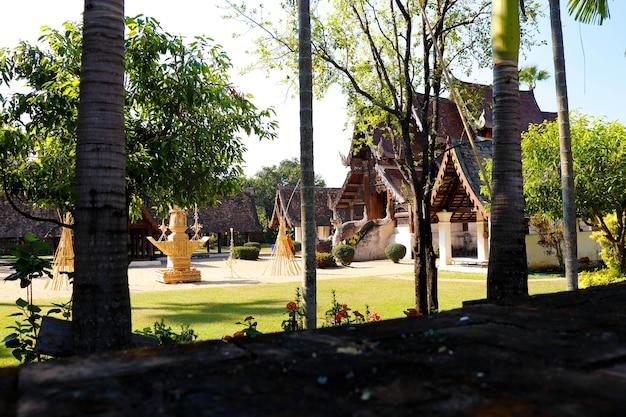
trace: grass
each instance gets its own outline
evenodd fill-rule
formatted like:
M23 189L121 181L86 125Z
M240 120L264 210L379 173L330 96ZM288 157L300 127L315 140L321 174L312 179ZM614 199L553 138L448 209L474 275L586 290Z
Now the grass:
M287 317L284 313L286 303L294 298L298 283L290 283L237 286L137 293L131 295L133 330L149 327L161 319L177 333L183 325L189 325L199 336L199 340L221 339L223 335L231 334L244 327L235 323L250 315L258 321L258 330L265 333L280 331L282 321ZM404 317L403 310L414 305L414 283L412 279L394 279L375 277L358 277L317 281L318 324L322 325L325 311L331 308L331 291L335 289L338 302L364 313L367 304L372 312L378 312L383 320ZM440 271L439 293L440 311L461 308L463 301L486 298L485 275ZM529 279L529 289L530 295L565 291L565 281L540 281ZM10 332L5 328L14 323L14 319L8 315L17 311L13 302L0 304L0 339ZM0 345L0 367L18 365L10 352ZM48 300L41 306L45 313L53 303L64 302L68 300ZM451 280L456 278L464 281Z

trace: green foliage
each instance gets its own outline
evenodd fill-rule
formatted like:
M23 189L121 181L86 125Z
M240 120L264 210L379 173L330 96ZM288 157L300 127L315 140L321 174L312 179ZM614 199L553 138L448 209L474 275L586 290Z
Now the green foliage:
M399 260L405 257L407 250L406 246L402 244L396 243L390 243L385 249L385 253L386 257L395 263L399 262Z
M51 277L49 261L36 255L36 251L49 249L49 245L27 233L24 237L26 243L14 246L11 254L16 258L11 268L16 271L4 279L8 281L15 280L20 280L20 287L26 289L27 301L20 297L15 302L18 312L11 314L10 317L20 317L13 325L7 326L10 333L2 339L1 343L7 348L12 350L12 354L19 362L28 363L41 360L41 356L34 350L42 319L41 308L33 303L32 284L33 279L46 276Z
M161 321L154 322L153 328L146 327L141 330L135 330L134 333L157 338L159 342L159 345L169 345L193 343L198 337L194 330L187 325L181 325L181 333L174 332L171 327L165 325L164 319L159 320Z
M260 249L254 246L234 246L232 255L234 259L251 260L257 260L260 252Z
M338 260L341 265L350 265L354 258L355 254L355 250L353 246L345 244L339 244L332 249L332 253L334 257Z
M228 335L222 337L222 340L227 342L231 340L235 337L255 337L262 334L257 328L258 322L253 320L255 320L253 316L248 316L241 322L237 322L235 324L244 325L243 329L235 332L232 336Z
M604 268L593 271L580 271L578 275L579 288L586 288L594 286L602 286L611 284L621 282L626 280L626 276L619 274L618 270L607 268Z
M327 268L336 267L337 265L334 257L331 253L325 252L316 252L316 262L317 268Z
M228 74L232 65L226 53L210 39L199 37L188 40L165 32L157 21L148 17L139 16L126 19L126 81L125 116L127 183L129 200L136 205L142 201L157 202L162 213L172 205L191 207L197 202L214 203L217 196L231 194L239 190L243 169L243 135L254 135L262 139L274 138L276 122L270 120L274 111L256 109L250 98L233 87ZM13 50L3 49L0 53L0 73L3 85L13 92L2 99L3 132L0 145L0 163L6 178L6 191L43 206L55 206L63 210L70 209L73 201L76 131L81 45L81 24L67 22L61 30L45 27L39 45L23 41ZM26 86L20 89L12 88L18 85Z
M623 231L625 218L619 223L616 214L609 214L602 219L602 223L605 229L609 231L609 233L602 231L595 231L591 234L591 238L595 240L600 245L602 249L600 253L602 259L607 267L613 275L622 275L626 274L626 271L621 269L623 260L622 255L626 250L626 244L624 240L613 240L608 236L619 236L620 229Z
M607 222L611 214L620 219L626 218L626 206L623 201L626 190L626 127L617 121L610 121L573 112L570 116L570 129L574 167L575 203L581 217L598 229L606 240L613 246L615 261L622 273L626 273L626 249L624 241L626 223L622 220L610 226ZM557 122L547 122L540 125L531 126L522 141L525 198L527 211L531 213L541 213L552 220L561 218L562 208L559 149L559 134Z
M365 307L365 315L356 310L352 311L352 309L346 304L339 303L336 297L336 290L332 288L331 293L332 297L331 302L331 308L325 312L325 321L324 325L332 327L345 325L358 324L362 324L371 321L376 321L380 320L380 315L377 313L371 313L367 304Z
M302 299L301 295L300 288L296 288L296 293L295 300L287 303L285 307L288 318L282 321L281 326L284 332L292 332L304 329L303 320L305 316L304 309L302 305Z
M247 242L242 246L249 247L250 247L258 249L260 251L262 247L261 243L255 242Z
M297 253L301 251L302 247L302 243L299 241L293 241L293 249L294 253Z

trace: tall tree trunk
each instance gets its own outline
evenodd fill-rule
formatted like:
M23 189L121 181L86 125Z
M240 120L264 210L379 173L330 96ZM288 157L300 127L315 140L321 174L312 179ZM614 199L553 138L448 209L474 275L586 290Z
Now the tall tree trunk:
M492 4L492 39L494 55L493 116L493 150L491 228L490 257L487 282L487 299L492 300L503 300L528 294L528 272L525 239L524 206L521 155L521 128L518 73L518 58L520 33L518 0L494 0Z
M73 340L77 352L90 352L128 348L131 344L131 314L127 270L128 212L125 195L124 87L124 0L85 0L82 61L80 81L80 101L78 115L76 159L75 268L73 304Z
M310 7L309 0L298 0L299 8L298 12L299 20L299 71L300 105L300 136L301 158L301 221L303 229L303 259L304 263L303 280L303 302L305 314L305 328L310 329L316 328L317 315L316 290L316 251L315 192L313 148L313 126L312 109L313 103L310 13Z
M562 194L564 249L564 260L567 290L576 290L578 286L577 240L577 220L575 206L575 199L574 180L568 105L566 74L560 5L560 0L549 0L554 63L557 98L557 107L559 127Z

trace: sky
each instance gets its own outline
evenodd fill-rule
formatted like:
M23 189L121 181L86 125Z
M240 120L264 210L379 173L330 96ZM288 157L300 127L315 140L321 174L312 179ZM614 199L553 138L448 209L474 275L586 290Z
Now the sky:
M279 81L286 74L272 74L269 79L264 72L241 74L238 70L253 61L253 56L244 52L253 48L251 40L258 36L249 32L245 26L221 17L228 13L222 0L125 0L125 11L128 16L142 14L155 18L167 32L189 38L199 35L210 37L222 45L234 64L232 80L240 90L253 95L253 103L259 108L273 107L279 124L278 137L273 141L260 142L255 138L246 138L245 174L250 177L264 167L278 165L283 159L300 158L299 109L297 98ZM569 109L626 123L626 1L609 1L611 18L601 26L579 24L568 16L565 6L568 1L561 0ZM326 96L315 101L313 109L314 127L314 167L316 175L321 176L329 187L341 187L348 171L342 164L340 155L346 155L350 147L351 128L346 126L347 114L344 98L337 89L331 89ZM0 47L15 47L20 40L36 41L43 25L59 28L64 21L80 21L84 0L0 0L3 18L0 27ZM552 47L547 0L543 0L546 16L540 23L540 36L548 45L536 48L527 56L520 56L519 66L535 65L553 74ZM534 94L542 111L556 111L555 81L553 76L549 80L537 83ZM488 84L492 83L490 71L484 71L465 81ZM234 32L246 34L237 40L231 36Z

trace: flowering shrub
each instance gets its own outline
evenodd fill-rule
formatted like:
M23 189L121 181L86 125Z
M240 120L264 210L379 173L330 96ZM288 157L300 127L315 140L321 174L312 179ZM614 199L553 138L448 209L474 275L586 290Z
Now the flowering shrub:
M325 312L326 321L326 325L331 327L336 326L355 324L361 324L372 321L379 321L381 316L377 313L370 313L368 304L365 307L365 315L356 310L352 311L347 304L342 304L337 301L335 289L331 291L332 297L332 307Z
M282 321L282 327L285 332L291 332L303 329L304 328L303 323L304 311L301 305L301 299L300 288L296 288L296 296L295 301L289 301L286 305L286 313L288 314L288 318Z
M316 262L317 268L325 268L336 267L337 265L334 257L331 253L325 252L317 252L316 255Z
M236 322L236 324L245 325L245 326L242 330L234 332L232 336L226 335L221 339L227 342L231 340L235 337L245 337L243 336L254 337L263 333L257 330L257 323L252 316L248 316L241 322Z

